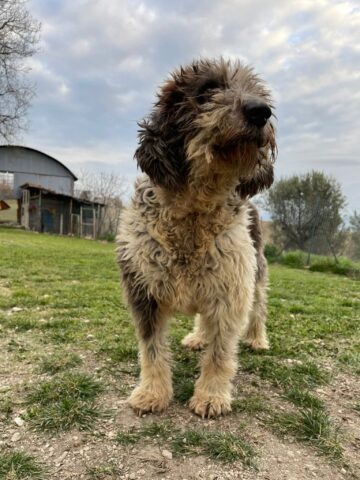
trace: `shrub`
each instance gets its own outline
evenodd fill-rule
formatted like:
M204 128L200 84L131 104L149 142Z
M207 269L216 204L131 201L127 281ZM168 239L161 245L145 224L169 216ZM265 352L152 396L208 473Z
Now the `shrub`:
M304 268L306 265L306 261L307 257L306 253L305 253L301 251L292 251L290 252L284 253L281 258L281 263L287 266L294 268Z
M282 253L281 249L276 245L274 244L266 244L264 250L264 252L265 256L270 263L272 263L280 260Z

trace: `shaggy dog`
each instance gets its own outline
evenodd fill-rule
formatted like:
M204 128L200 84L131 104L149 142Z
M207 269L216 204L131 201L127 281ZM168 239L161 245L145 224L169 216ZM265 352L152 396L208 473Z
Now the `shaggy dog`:
M217 61L201 60L178 70L162 85L153 112L140 125L139 146L135 154L139 167L146 175L137 180L131 205L123 212L118 239L118 259L121 269L123 287L137 328L140 348L141 374L140 382L128 401L137 413L161 411L167 407L172 396L170 355L166 340L166 328L169 318L176 312L196 314L194 331L183 340L183 345L193 349L204 349L201 361L201 373L189 404L192 411L204 418L225 414L231 410L231 382L236 372L239 335L253 348L268 348L265 326L266 314L266 264L262 251L260 226L257 210L247 199L273 183L273 162L276 154L275 131L270 121L272 103L269 91L251 68L221 59Z

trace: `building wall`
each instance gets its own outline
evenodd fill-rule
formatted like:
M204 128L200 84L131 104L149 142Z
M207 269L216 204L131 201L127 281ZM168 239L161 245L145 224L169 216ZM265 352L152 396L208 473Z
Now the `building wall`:
M27 183L33 183L54 191L68 195L74 195L74 177L68 169L54 159L38 151L21 147L9 146L4 146L0 148L0 171L14 173L14 193L17 198L21 197L20 185Z

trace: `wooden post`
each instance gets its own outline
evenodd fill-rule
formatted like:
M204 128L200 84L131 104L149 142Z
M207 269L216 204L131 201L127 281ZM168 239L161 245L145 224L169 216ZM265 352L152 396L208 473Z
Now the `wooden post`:
M95 209L93 206L93 238L96 239L96 218L95 213L96 215Z
M71 235L75 234L73 233L72 216L72 204L73 202L71 197L70 202L70 206L69 219L68 234L70 233Z
M41 232L42 232L42 192L40 188L39 193L39 220L38 231Z
M63 213L61 213L60 216L60 235L63 235Z
M82 208L84 207L80 206L80 237L84 236L83 235L82 226L83 228L83 213Z

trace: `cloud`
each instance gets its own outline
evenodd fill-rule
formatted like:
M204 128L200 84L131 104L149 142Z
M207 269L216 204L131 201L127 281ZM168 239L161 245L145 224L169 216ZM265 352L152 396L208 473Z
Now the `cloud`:
M136 148L137 122L149 111L158 85L174 67L200 56L239 58L252 64L270 85L277 103L279 146L277 175L302 172L312 168L320 168L340 179L351 208L360 207L360 198L353 178L360 173L357 145L360 122L359 114L360 11L355 0L280 0L271 3L265 0L184 1L169 4L166 0L141 1L109 0L62 0L58 2L43 0L30 0L29 7L43 25L41 52L31 60L32 78L38 85L38 93L30 113L31 128L25 140L30 146L54 153L70 167L87 161L98 166L116 163L128 174L136 175L136 168L131 155Z

